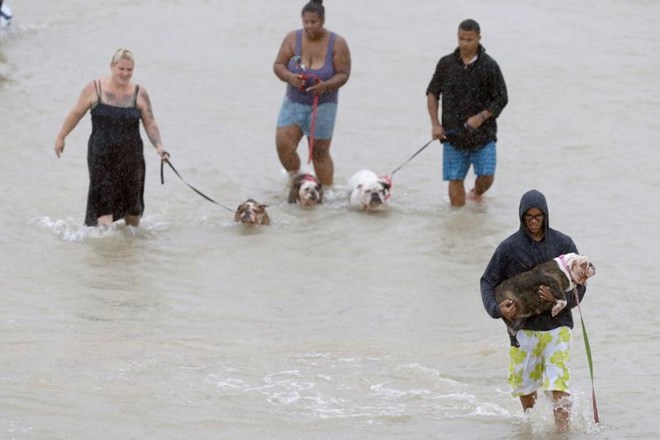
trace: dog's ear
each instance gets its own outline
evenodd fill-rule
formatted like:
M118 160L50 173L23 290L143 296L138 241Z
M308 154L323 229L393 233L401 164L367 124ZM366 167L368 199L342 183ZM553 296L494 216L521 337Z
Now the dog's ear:
M383 186L384 190L389 191L391 190L392 185L392 181L390 176L381 176L379 179Z
M295 182L297 183L293 184L289 192L288 199L288 203L293 204L297 202L300 188L300 182Z
M240 216L243 206L243 204L239 205L235 213L234 217L234 221L237 222L240 220Z
M582 268L585 258L579 255L575 254L571 257L573 257L570 261L570 268L575 271L576 271Z
M589 270L590 263L588 258L580 255L576 255L572 262L570 266L572 272L577 279L573 279L577 284L582 285L586 284L587 280L590 277Z
M270 219L266 209L268 205L264 204L259 204L258 207L259 211L262 215L261 224L264 225L270 225Z
M595 269L593 265L587 257L583 257L580 264L582 270L585 275L585 278L589 278L589 277L594 275L595 273Z

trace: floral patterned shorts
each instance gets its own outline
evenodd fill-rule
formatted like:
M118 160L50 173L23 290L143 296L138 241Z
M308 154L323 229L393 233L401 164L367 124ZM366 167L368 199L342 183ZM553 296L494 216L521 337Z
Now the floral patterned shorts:
M545 391L558 391L569 392L570 368L569 360L572 342L572 333L569 327L564 326L548 331L519 330L516 334L520 347L510 347L509 382L511 386L513 396L529 395L541 387Z

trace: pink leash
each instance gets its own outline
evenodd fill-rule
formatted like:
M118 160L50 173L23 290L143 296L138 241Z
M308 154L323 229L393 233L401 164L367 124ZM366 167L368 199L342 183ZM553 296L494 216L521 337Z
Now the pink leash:
M391 189L393 184L392 183L391 175L384 175L386 176L381 176L382 179L385 180L389 187L385 196L385 200L387 201L391 196Z

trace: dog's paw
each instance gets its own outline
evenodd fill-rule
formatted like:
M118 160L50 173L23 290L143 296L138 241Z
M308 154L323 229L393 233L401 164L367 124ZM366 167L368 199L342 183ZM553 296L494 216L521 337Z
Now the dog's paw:
M552 317L554 317L565 308L567 304L567 300L558 300L554 306L552 307L551 312Z

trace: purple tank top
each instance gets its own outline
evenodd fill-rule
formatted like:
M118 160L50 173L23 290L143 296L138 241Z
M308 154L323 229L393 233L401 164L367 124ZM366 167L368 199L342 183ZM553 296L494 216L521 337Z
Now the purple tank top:
M333 50L336 37L336 33L330 32L330 36L324 63L320 69L313 69L307 68L304 73L318 77L320 80L325 81L333 77L335 73L333 63ZM313 93L303 91L290 85L287 85L286 96L293 102L310 105L313 104ZM303 29L296 31L295 55L288 63L288 70L297 74L303 73L300 66L296 61L296 57L301 57L302 37ZM324 93L319 96L319 104L331 102L337 103L338 93L338 89L334 89Z

